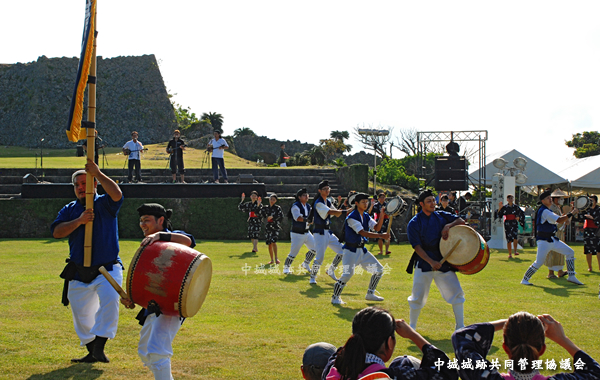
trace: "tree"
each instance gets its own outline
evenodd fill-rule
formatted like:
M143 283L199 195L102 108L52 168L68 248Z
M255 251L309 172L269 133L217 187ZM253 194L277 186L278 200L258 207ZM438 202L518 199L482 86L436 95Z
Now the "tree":
M205 119L209 120L212 126L215 130L222 130L223 121L223 117L221 114L213 112L208 112L210 113L203 113L201 117L203 120Z
M332 139L326 139L320 141L320 147L325 157L325 161L329 162L336 154L342 154L345 152L350 152L353 148L349 145L345 144L342 140Z
M385 159L378 168L377 173L377 177L380 182L384 184L396 185L410 190L416 193L419 189L419 181L417 177L413 175L407 174L402 160L396 159Z
M587 132L579 133L572 135L573 139L564 143L571 148L575 148L573 155L577 158L581 158L593 156L600 155L600 133L596 131L591 131Z
M409 129L400 129L399 132L400 136L396 138L396 142L395 147L404 153L408 156L416 155L419 153L418 140L418 132L414 127Z
M302 153L302 155L310 160L311 165L324 165L326 157L326 155L322 147L320 146L316 146Z
M348 131L332 131L330 134L330 138L340 141L344 142L345 139L349 139L350 136Z
M239 128L234 130L234 132L233 137L248 136L256 136L255 132L253 132L250 128L242 127L244 128Z
M374 129L370 124L369 127L365 127L363 123L363 126L358 126L354 128L354 135L361 143L365 149L373 149L384 159L389 158L387 152L386 148L386 144L390 141L392 134L393 127L381 128L381 127L376 129L388 133L386 134L368 135L360 133L359 130L364 129Z
M177 124L179 129L182 130L189 128L193 124L199 121L196 116L189 107L187 108L172 102L174 110Z

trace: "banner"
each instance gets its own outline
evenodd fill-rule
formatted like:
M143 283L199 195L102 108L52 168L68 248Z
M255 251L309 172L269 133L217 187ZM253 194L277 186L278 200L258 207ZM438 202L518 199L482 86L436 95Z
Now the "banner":
M78 69L76 82L71 102L69 117L69 124L66 132L69 140L75 142L86 137L86 131L81 129L81 123L83 116L83 107L84 95L88 80L93 51L95 27L96 0L86 0L86 11L80 59Z

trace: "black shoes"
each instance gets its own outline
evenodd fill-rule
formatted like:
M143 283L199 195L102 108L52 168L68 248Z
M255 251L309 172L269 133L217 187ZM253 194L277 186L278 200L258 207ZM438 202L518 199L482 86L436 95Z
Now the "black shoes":
M106 342L108 338L102 337L97 336L94 340L86 345L89 354L81 358L70 359L72 363L93 363L98 362L109 363L109 360L104 353L104 349Z

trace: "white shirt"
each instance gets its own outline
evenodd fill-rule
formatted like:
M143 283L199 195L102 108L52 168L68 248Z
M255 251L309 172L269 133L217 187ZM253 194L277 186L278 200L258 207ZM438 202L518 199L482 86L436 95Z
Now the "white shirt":
M222 138L215 140L214 138L208 143L213 146L212 157L215 158L223 158L224 156L224 150L218 148L222 146L229 147L226 141Z
M291 208L291 212L294 220L297 221L299 217L302 217L302 215L298 206L296 205L295 205ZM304 223L305 221L307 228L308 226L307 220L309 212L308 211L307 205L303 205L300 203L304 209L305 215L307 216L304 216Z
M319 215L322 219L326 219L328 215L328 213L331 209L325 204L321 202L319 202L315 207Z
M556 224L558 219L561 217L550 210L548 209L546 210L544 210L541 216L541 223L548 222L552 224Z
M135 142L133 140L129 140L123 147L125 149L129 149L131 152L129 156L129 159L133 159L140 160L140 152L143 148L143 147L142 143L138 140L139 141Z
M349 226L358 234L359 234L359 232L363 230L363 228L362 223L354 219L350 218L347 221ZM369 220L368 224L370 229L373 229L377 224L378 223L369 216L366 216L370 219ZM364 215L361 215L361 220L363 216Z

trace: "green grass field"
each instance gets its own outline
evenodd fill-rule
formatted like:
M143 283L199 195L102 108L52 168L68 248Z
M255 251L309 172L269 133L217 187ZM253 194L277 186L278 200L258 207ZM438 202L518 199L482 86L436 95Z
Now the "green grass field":
M269 261L267 248L262 243L258 254L251 253L250 241L206 241L199 244L196 249L207 254L213 261L212 287L200 312L184 323L174 342L173 375L177 379L301 379L299 367L305 347L314 342L327 341L337 346L342 345L351 333L351 320L357 311L374 303L363 300L371 275L354 275L342 295L348 305L336 306L329 304L334 282L322 273L317 286L308 285L308 275L255 274L256 266ZM118 336L107 344L108 364L70 364L70 358L84 356L85 348L80 347L72 325L70 310L60 304L62 281L58 276L68 253L68 240L0 240L0 379L152 379L151 371L143 367L136 353L140 327L134 318L138 311L121 308ZM535 248L528 248L516 259L508 261L506 251L494 251L487 267L478 274L470 276L458 275L466 294L465 314L466 324L499 319L522 309L535 314L549 313L564 324L567 336L596 359L600 359L598 285L600 278L598 271L587 273L582 245L575 245L577 275L586 286L575 286L564 279L548 280L545 267L531 279L535 286L525 287L518 283L535 256ZM376 304L390 310L396 318L408 318L407 297L411 294L412 277L404 271L412 250L405 244L392 246L392 255L378 258L392 270L380 282L378 289L386 301ZM450 339L454 324L451 306L444 302L433 284L428 302L419 319L418 331L434 344L448 353L452 352ZM127 267L140 241L121 240L121 256ZM398 337L395 355L410 354L421 357L413 343ZM548 341L548 350L542 358L560 360L569 355L555 343ZM501 348L501 334L497 332L490 358L508 359ZM282 262L289 250L289 242L280 242L279 249ZM324 263L331 263L334 254L328 249ZM301 263L300 254L294 264Z
M7 168L31 168L40 167L40 149L33 149L21 147L0 147L0 167ZM76 157L76 149L43 149L43 168L81 168L85 163L85 157ZM167 166L168 156L165 150L167 142L158 144L145 145L148 150L142 155L142 169L163 169ZM210 155L205 155L205 150L190 148L186 148L184 155L185 167L190 169L211 168ZM105 148L105 157L109 163L103 167L115 169L122 168L126 159L120 148ZM256 163L244 159L225 151L225 159L227 168L253 168L258 167ZM98 162L102 169L102 151Z

